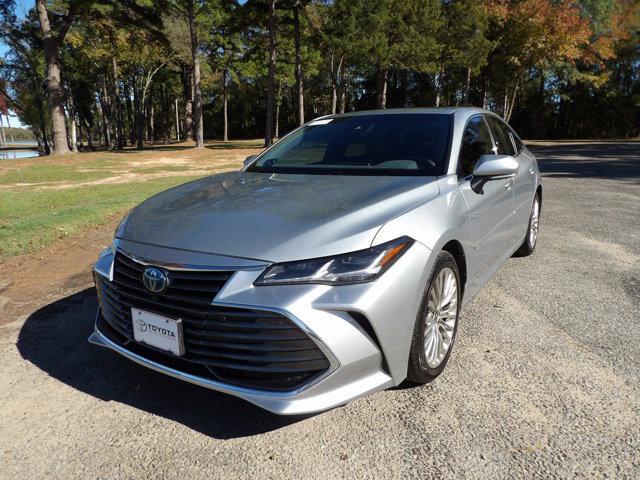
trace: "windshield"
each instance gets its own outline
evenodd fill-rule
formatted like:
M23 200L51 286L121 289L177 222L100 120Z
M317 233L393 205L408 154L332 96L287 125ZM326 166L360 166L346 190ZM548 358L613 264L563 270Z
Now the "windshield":
M446 167L451 126L451 116L444 114L379 114L346 116L313 121L288 136L261 155L257 161L246 170L250 172L283 173L374 175L411 175L434 176L443 175Z

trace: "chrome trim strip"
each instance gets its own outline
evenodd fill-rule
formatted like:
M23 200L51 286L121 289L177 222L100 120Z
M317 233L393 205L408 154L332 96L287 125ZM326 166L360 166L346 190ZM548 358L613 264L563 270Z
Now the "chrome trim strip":
M142 265L149 265L158 266L181 271L210 271L214 272L219 271L234 271L261 270L267 267L268 263L244 266L231 266L221 267L202 265L184 264L174 263L150 259L127 252L118 247L116 251L124 255L134 261Z
M95 268L95 265L92 270L96 273L98 274L109 281L112 281L112 278L108 277L110 276L101 271Z
M93 271L109 281L113 281L114 263L114 259L115 257L113 253L102 255L102 253L94 264L92 269ZM110 257L110 262L108 272L99 268L100 262L108 256Z

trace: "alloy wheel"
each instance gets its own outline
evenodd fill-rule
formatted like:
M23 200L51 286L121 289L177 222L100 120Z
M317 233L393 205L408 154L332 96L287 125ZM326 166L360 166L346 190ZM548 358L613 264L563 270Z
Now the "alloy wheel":
M426 361L430 368L437 368L445 358L451 346L457 318L458 308L458 286L456 276L451 268L445 267L438 273L431 286L428 296L427 315L424 333L424 348Z
M530 222L528 242L529 242L529 247L532 248L536 245L539 225L539 211L540 211L538 198L536 195L533 205Z

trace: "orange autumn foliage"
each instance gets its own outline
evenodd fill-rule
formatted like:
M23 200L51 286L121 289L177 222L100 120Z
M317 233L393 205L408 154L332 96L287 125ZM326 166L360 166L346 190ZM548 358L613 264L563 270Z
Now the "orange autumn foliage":
M543 68L559 61L572 63L583 57L585 48L589 43L592 33L588 20L580 16L580 10L576 2L567 0L556 2L548 0L526 0L522 1L502 0L493 0L489 7L494 20L501 33L500 42L505 52L509 52L509 62L512 66L525 68L531 66Z

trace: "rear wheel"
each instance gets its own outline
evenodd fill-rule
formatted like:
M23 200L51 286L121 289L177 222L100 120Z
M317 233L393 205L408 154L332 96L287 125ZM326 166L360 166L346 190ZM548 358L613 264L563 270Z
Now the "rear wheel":
M525 238L523 243L515 253L515 256L529 256L534 252L536 247L539 227L540 205L540 198L537 192L534 199L530 216L529 224Z
M449 358L457 330L458 319L461 300L460 278L457 264L451 254L443 251L438 255L430 277L429 283L424 295L414 330L411 347L408 367L407 378L412 382L420 384L426 383L437 377L443 370Z

